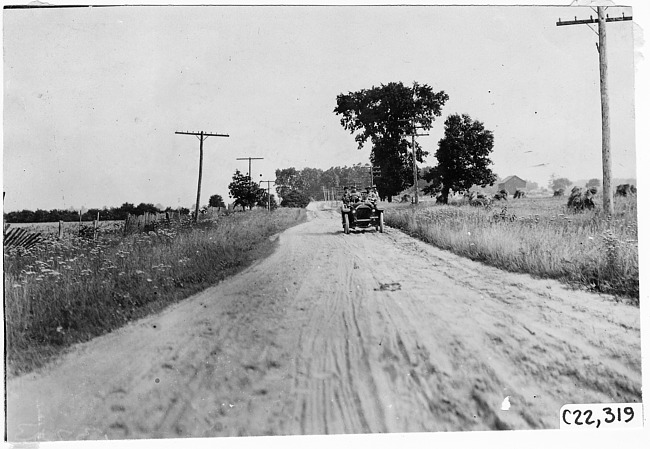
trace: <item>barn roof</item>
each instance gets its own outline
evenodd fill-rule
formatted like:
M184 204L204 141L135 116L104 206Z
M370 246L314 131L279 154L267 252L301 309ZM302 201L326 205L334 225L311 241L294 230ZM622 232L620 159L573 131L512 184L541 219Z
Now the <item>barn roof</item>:
M519 177L515 175L511 175L502 180L501 183L505 183L515 178L523 182L527 182L526 181Z

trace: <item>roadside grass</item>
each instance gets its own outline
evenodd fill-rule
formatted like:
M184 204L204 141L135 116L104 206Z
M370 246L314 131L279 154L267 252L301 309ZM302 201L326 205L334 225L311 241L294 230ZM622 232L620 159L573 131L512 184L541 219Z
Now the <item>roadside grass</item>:
M193 224L189 221L173 223L150 232L123 236L118 227L112 232L105 232L95 241L79 238L56 240L53 236L30 250L11 250L4 253L4 278L7 373L15 375L36 369L74 343L85 341L122 326L128 322L158 311L211 285L240 270L256 259L270 252L273 244L268 237L306 220L305 209L281 209L269 213L265 211L240 212Z
M386 224L401 229L415 237L456 254L514 272L528 273L537 277L558 279L571 285L624 298L638 306L639 298L638 235L636 197L615 197L613 216L605 218L600 210L575 213L566 209L566 198L526 198L495 203L490 207L473 207L461 202L450 205L436 205L432 202L423 202L417 207L409 205L388 205L385 214Z

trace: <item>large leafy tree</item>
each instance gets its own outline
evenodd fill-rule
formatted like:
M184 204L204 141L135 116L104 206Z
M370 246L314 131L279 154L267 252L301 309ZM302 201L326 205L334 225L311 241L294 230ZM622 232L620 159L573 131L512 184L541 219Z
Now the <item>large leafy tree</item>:
M447 203L450 191L458 192L467 190L474 185L488 186L493 184L497 178L489 167L492 163L489 156L493 149L494 141L493 133L485 128L483 124L467 115L452 114L446 119L444 136L439 142L439 147L435 154L438 164L425 174L425 178L430 184L424 191L428 193L440 193L442 202Z
M248 207L250 210L259 202L263 199L265 191L256 184L252 182L250 176L242 174L238 169L233 176L233 180L229 185L230 196L236 200L234 202L235 206L239 205L244 208Z
M442 107L450 97L443 91L435 92L430 86L414 82L412 86L405 86L401 83L392 82L387 84L337 96L337 105L333 112L341 117L340 124L352 134L356 133L355 138L360 150L369 139L372 145L370 160L373 166L381 168L381 176L376 182L380 196L392 197L413 184L412 173L411 139L407 136L413 132L413 123L420 130L429 130L435 118L440 116ZM416 141L415 146L416 160L421 163L427 154Z

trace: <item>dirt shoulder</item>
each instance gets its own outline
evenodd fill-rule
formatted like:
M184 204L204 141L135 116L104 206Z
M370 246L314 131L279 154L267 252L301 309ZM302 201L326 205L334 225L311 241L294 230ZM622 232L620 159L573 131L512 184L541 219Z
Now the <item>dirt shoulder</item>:
M558 428L558 409L565 403L641 402L640 309L585 292L568 290L559 283L502 271L444 252L394 230L343 235L337 212L313 205L309 221L279 234L277 251L237 275L158 314L76 347L72 352L44 370L8 381L8 440L35 440L186 437L549 428ZM512 406L506 411L500 408L506 396Z

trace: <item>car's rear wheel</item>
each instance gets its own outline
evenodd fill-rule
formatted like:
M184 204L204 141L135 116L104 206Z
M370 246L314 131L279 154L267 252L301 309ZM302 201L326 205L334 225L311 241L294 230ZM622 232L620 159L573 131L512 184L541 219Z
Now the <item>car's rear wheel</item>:
M383 212L380 212L379 215L379 232L383 233L384 231L384 219Z
M349 222L349 218L347 214L344 214L344 232L345 234L349 234L350 232Z

